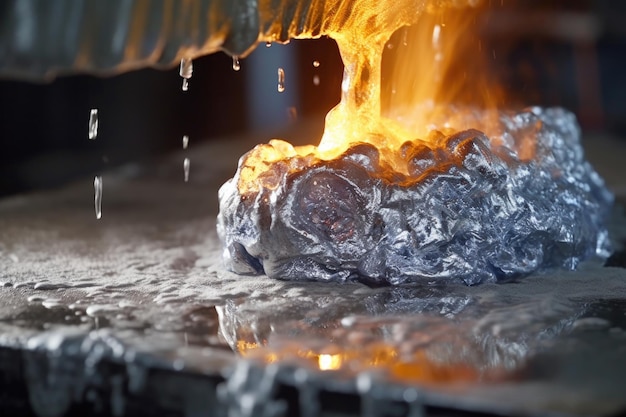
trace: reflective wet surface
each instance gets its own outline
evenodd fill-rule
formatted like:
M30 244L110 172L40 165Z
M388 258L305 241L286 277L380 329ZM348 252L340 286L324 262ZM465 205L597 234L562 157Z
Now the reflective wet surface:
M589 262L575 272L555 271L509 283L475 286L430 284L374 288L359 284L288 282L229 274L221 265L215 225L217 187L234 172L236 157L250 147L250 141L202 145L186 151L194 160L194 171L187 184L180 180L180 155L107 173L107 192L101 221L93 216L93 180L87 179L62 189L0 200L0 368L0 409L24 410L42 416L102 414L109 415L164 415L164 410L190 416L206 410L230 410L232 415L409 415L415 411L429 415L445 409L506 415L586 414L613 415L626 409L626 269ZM616 209L611 230L616 241L626 238L626 222L621 211ZM619 191L619 174L608 182Z

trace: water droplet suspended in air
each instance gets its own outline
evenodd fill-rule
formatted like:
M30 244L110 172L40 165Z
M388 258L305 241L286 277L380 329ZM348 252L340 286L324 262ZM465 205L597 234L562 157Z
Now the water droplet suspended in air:
M102 176L95 176L94 181L94 189L95 195L94 199L96 218L101 220L102 213L101 209L102 199Z
M272 42L268 41L266 43L266 47L268 48L272 46Z
M283 68L278 68L277 75L278 73L278 81L277 90L280 94L281 93L285 91L285 74Z
M189 85L188 80L185 78L183 78L182 85L182 91L188 91Z
M189 158L185 158L183 163L184 173L184 181L188 183L189 177L190 164L190 160Z
M183 149L187 149L188 147L189 141L189 137L188 135L184 135L182 139L182 145Z
M316 60L313 61L313 66L317 68L318 67L320 66L320 62Z
M313 83L316 87L317 86L320 84L320 77L318 75L314 75L313 79Z
M241 67L240 64L238 56L235 56L235 54L232 58L232 67L234 71L239 71Z
M94 140L96 139L98 132L98 109L91 109L90 111L89 124L89 131L88 135L89 139Z

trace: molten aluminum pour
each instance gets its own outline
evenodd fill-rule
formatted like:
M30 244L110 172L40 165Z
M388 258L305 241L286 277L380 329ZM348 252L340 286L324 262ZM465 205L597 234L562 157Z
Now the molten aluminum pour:
M573 116L561 109L534 109L519 114L501 115L501 123L509 128L496 142L477 131L463 131L444 139L445 147L434 153L405 148L408 186L383 178L376 148L367 145L354 147L335 160L307 165L291 159L292 167L285 169L285 160L272 168L273 185L241 196L237 187L239 173L220 190L219 232L225 247L225 264L235 272L260 274L289 279L345 280L354 279L378 284L440 279L461 280L467 284L510 279L553 266L572 268L591 255L608 255L607 233L603 223L612 199L598 175L583 158L579 131ZM259 41L282 41L336 34L348 25L386 38L399 27L412 24L422 11L442 7L475 5L476 0L406 0L382 3L374 0L332 1L281 0L276 2L205 0L166 3L113 0L106 2L87 1L43 3L33 0L9 0L0 19L0 74L16 77L41 78L62 71L112 72L148 65L168 65L221 49L233 53L233 63L250 52ZM518 155L519 142L537 123L535 159L528 161Z

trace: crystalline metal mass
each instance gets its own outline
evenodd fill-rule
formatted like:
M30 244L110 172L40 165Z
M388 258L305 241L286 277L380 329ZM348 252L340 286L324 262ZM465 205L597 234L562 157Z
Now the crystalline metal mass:
M431 149L417 143L404 146L401 151L410 175L391 178L379 162L377 149L367 144L355 145L335 160L306 162L296 157L277 162L267 175L259 177L259 191L241 194L238 188L241 170L245 163L244 154L236 175L222 186L219 195L218 233L223 244L225 265L233 271L242 274L264 274L279 279L334 281L356 280L374 284L398 284L421 280L459 280L469 285L507 280L552 267L575 268L579 262L594 255L608 256L608 234L604 223L612 203L612 196L604 186L603 181L584 158L578 125L573 114L558 108L530 108L521 113L500 115L503 134L490 140L479 130L466 130L441 139L443 146ZM529 148L535 154L531 160L522 156Z

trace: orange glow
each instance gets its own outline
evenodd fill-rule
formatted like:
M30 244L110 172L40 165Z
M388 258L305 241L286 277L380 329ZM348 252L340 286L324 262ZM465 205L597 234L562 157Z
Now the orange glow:
M242 340L238 340L237 343L237 351L242 354L244 354L250 351L258 348L260 346L256 343Z
M293 147L285 141L275 140L256 147L242 158L238 187L242 194L275 189L285 174L296 172L323 160L335 159L351 147L364 143L374 145L378 151L382 177L391 181L403 181L409 174L406 158L400 155L403 149L421 149L426 158L443 145L441 138L461 130L475 128L498 140L500 129L497 109L502 103L502 96L484 69L484 57L490 55L480 40L478 23L484 14L487 2L478 0L430 0L422 2L411 0L358 0L350 3L350 9L342 10L342 2L327 1L329 19L319 33L303 33L298 37L314 37L324 34L336 39L344 65L341 102L326 116L325 131L318 146ZM387 71L385 89L381 88L381 68L383 53L392 70ZM519 153L524 158L532 158L534 149L529 146ZM480 115L474 114L468 107L480 109Z
M400 355L396 348L390 345L382 343L362 349L351 348L345 349L333 348L330 354L327 350L322 353L309 349L304 349L298 344L281 344L280 347L262 346L238 340L237 347L243 346L247 348L238 350L242 356L249 358L255 358L266 363L271 363L299 359L303 360L313 368L323 371L342 371L348 374L373 369L377 369L385 372L391 380L402 382L429 385L449 384L459 382L471 382L487 377L477 369L465 363L450 363L445 361L439 362L428 355L426 351L420 350L408 355Z
M490 76L486 62L496 60L494 53L481 38L481 22L488 20L492 11L482 7L460 9L448 9L433 13L423 14L415 25L401 30L394 40L402 44L387 54L389 70L385 74L389 80L387 88L383 93L385 103L383 113L388 117L398 121L416 137L425 138L434 130L450 130L455 131L473 128L479 129L491 136L499 133L497 110L503 107L504 99L503 92ZM487 112L478 120L469 116L467 111L458 111L459 106L471 106Z
M389 371L393 379L405 382L428 383L443 383L470 382L478 380L480 377L478 370L466 364L458 364L435 363L431 360L422 352L417 352L410 361L404 361L391 364Z
M342 362L342 355L338 354L320 354L318 358L318 365L319 369L323 371L330 370L337 370L341 368Z

